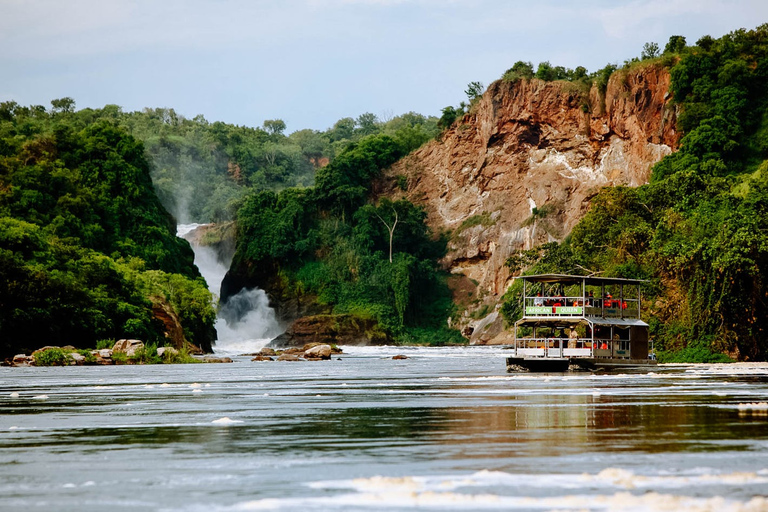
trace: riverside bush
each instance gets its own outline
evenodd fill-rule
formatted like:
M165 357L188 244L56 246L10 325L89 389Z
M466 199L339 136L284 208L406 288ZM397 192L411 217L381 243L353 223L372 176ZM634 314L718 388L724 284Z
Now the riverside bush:
M128 361L133 364L158 364L164 361L158 356L156 344L152 343L144 344L144 347L138 349L132 356L128 357ZM113 352L113 360L115 354Z
M201 361L195 358L190 354L186 348L183 348L176 351L175 353L169 352L164 353L162 358L162 362L166 364L190 364L201 363Z
M36 366L64 366L68 364L71 358L70 359L69 353L59 348L51 348L41 351L34 355Z

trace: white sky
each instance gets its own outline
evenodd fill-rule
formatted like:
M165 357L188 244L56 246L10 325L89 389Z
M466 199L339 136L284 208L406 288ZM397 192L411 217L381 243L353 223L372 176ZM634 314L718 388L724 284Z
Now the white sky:
M768 0L525 0L0 0L0 101L14 100L23 105L36 104L50 105L49 100L71 95L79 108L118 104L128 111L149 107L172 107L189 118L202 113L207 119L258 127L266 119L285 119L289 132L304 128L325 129L342 117L371 112L379 116L412 111L439 116L441 107L458 104L468 83L476 80L488 85L516 61L548 62L573 68L581 64L591 71L639 55L645 42L656 41L663 48L670 35L684 35L690 44L706 33L716 38L739 28L753 28L768 21Z

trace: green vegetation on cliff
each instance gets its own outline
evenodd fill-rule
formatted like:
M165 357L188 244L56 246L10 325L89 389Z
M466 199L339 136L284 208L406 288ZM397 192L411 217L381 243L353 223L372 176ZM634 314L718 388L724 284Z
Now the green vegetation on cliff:
M264 121L263 127L254 128L208 121L201 115L188 120L171 109L161 108L124 113L114 104L99 110L83 110L77 114L94 120L107 118L116 122L144 143L147 155L152 163L152 177L155 188L164 206L182 222L217 222L233 219L242 199L249 194L265 190L278 191L292 187L313 186L316 170L331 161L349 145L372 134L388 134L407 151L412 151L437 134L437 119L410 112L382 122L374 114L366 113L355 118L342 118L326 131L304 129L285 135L286 125L281 119Z
M317 172L315 187L307 189L288 189L278 193L264 192L248 197L238 213L238 245L232 271L248 274L273 295L298 302L310 302L325 310L374 320L387 335L402 342L439 343L462 341L459 332L445 328L452 306L449 292L435 263L445 250L445 240L433 238L426 225L424 211L406 200L393 202L385 198L376 203L371 202L373 179L408 151L408 146L387 135L371 135L349 146L328 165Z
M511 257L508 263L514 270L527 267L526 274L547 271L584 273L587 269L607 275L648 279L646 309L652 317L651 328L662 359L717 360L722 352L738 353L739 357L764 360L768 354L767 334L768 310L768 172L768 24L753 30L739 30L715 40L707 35L688 48L677 39L669 50L680 54L680 60L671 68L673 99L680 109L679 126L684 133L679 150L656 164L650 184L634 189L621 187L603 190L593 201L589 212L562 245L552 244ZM502 309L510 322L519 314L517 304L510 299Z
M5 355L51 344L93 347L98 339L134 337L157 343L164 341L164 326L152 315L152 299L170 303L181 318L187 340L208 348L214 339L212 298L193 263L193 254L187 242L175 237L175 224L154 193L143 145L114 123L73 112L73 101L65 99L52 101L53 109L21 107L12 102L0 103L0 352Z

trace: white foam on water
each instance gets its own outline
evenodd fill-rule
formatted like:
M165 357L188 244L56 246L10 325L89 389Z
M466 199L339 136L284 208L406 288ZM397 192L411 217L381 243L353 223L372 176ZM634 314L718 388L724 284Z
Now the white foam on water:
M718 473L702 468L700 473L675 475L666 474L648 475L639 475L629 470L621 468L607 468L595 474L517 474L486 470L467 475L417 476L393 477L377 476L350 480L320 481L308 484L309 488L320 489L352 490L360 492L372 492L380 488L404 491L426 491L455 490L459 488L497 486L525 489L534 488L557 489L572 489L601 487L631 489L663 488L668 489L686 489L697 486L726 485L755 485L760 486L768 484L768 475L755 472Z
M241 420L235 420L228 417L223 417L218 419L211 422L212 424L223 425L229 425L243 423L243 421Z
M768 402L752 402L750 403L739 403L736 407L740 410L755 410L768 411Z
M261 499L239 503L222 510L322 510L349 507L360 509L403 508L439 510L461 510L469 508L483 510L584 510L629 511L755 512L768 510L768 499L758 496L745 501L715 497L693 497L684 495L659 493L656 489L678 488L687 490L693 486L735 486L758 485L762 487L768 480L763 473L768 472L717 474L702 468L703 473L686 475L637 475L623 468L607 468L596 474L550 474L546 475L516 474L487 470L465 475L387 477L377 476L347 480L311 482L306 486L323 494L319 496ZM571 494L553 497L528 496L531 488L554 490L558 489L571 490ZM573 493L574 490L597 487L622 488L627 490L614 493L592 494ZM510 492L503 494L483 492L473 493L469 489L490 486L501 487ZM635 495L628 491L635 489L646 490ZM334 491L348 491L329 496Z
M327 510L332 508L351 507L363 510L370 509L395 508L441 510L540 510L576 510L632 512L764 512L768 506L768 499L756 496L748 501L731 500L718 496L707 498L699 498L651 492L639 495L624 492L607 495L572 495L557 497L504 496L495 494L471 494L428 491L420 492L392 490L382 492L299 498L275 498L250 501L219 509L235 511L270 510Z

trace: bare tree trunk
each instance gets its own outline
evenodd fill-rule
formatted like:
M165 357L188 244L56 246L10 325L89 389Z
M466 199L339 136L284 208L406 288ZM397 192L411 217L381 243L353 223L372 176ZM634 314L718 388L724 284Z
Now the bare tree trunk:
M393 234L398 221L398 216L397 211L393 209L395 214L395 218L394 222L391 227L382 217L377 214L376 215L382 222L385 225L389 232L389 261L391 264L393 260L392 256L393 246Z

